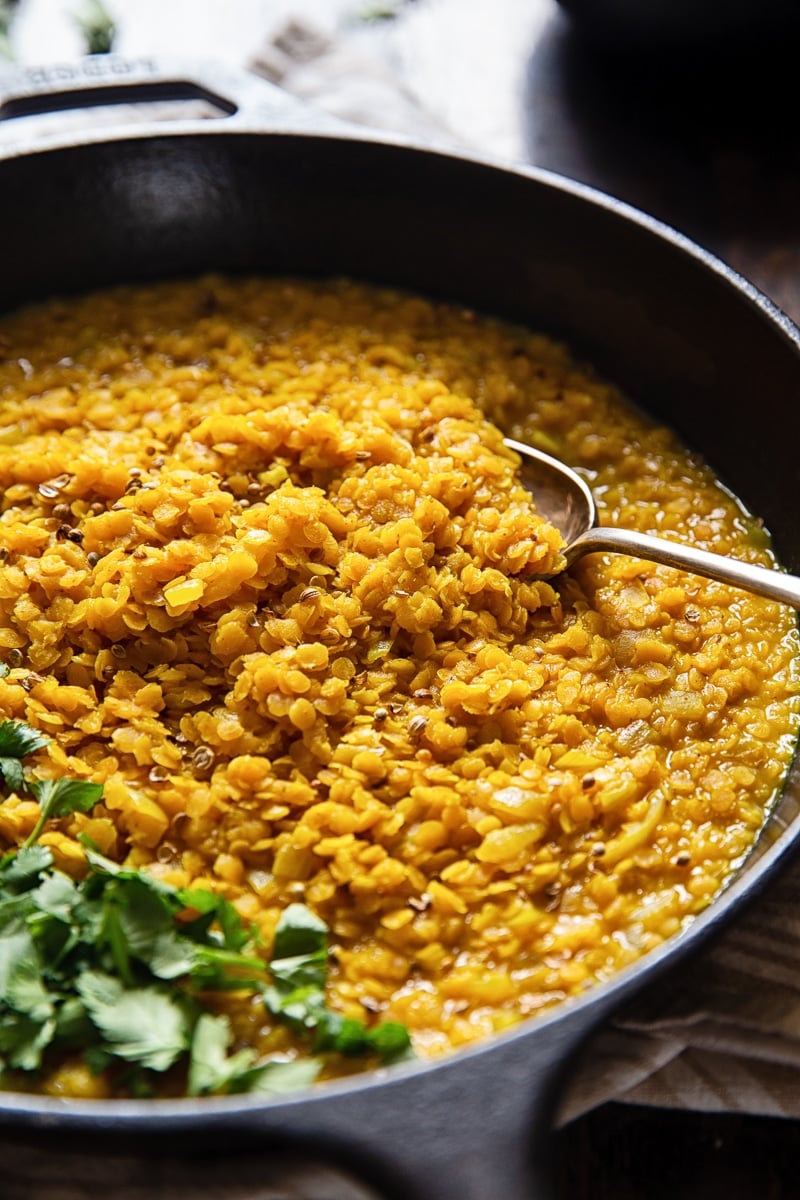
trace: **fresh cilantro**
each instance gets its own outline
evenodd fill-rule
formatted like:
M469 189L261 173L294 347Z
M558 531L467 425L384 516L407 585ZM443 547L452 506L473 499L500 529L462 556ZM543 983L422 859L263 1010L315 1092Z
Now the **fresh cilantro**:
M96 971L85 971L77 979L76 988L90 1018L105 1040L104 1048L111 1054L155 1071L166 1071L190 1047L194 1013L190 1001L179 993L172 994L154 986L129 988L113 977Z
M58 1045L65 1050L76 1050L91 1044L95 1031L83 1001L77 996L69 996L62 1004L58 1010L54 1035Z
M277 1060L267 1061L253 1068L246 1078L245 1083L239 1090L263 1096L274 1096L309 1086L319 1075L322 1065L320 1061L312 1058L304 1058L287 1061Z
M276 928L271 959L272 964L282 960L304 956L313 956L327 951L328 928L325 923L303 904L297 903L288 906L283 912Z
M26 790L26 783L20 760L48 744L49 739L24 722L11 720L5 720L0 723L0 775L8 788L20 794Z
M74 15L74 19L84 39L86 53L91 55L100 54L106 54L111 52L116 34L116 25L102 0L85 0L83 9Z
M366 1035L369 1051L377 1055L385 1065L411 1060L415 1057L407 1027L400 1022L384 1021L367 1030Z
M102 797L103 785L94 783L64 778L56 780L50 779L31 782L30 788L40 805L40 816L35 827L23 846L28 847L36 841L48 820L70 815L75 812L89 812Z
M79 890L71 878L60 872L53 872L46 875L33 894L37 909L40 913L57 919L62 922L71 923L74 908L79 899Z
M61 778L56 780L50 779L31 783L31 790L40 804L45 820L70 815L75 812L88 812L99 800L103 792L102 784Z
M5 890L17 891L33 885L38 881L39 876L53 864L53 853L46 847L36 845L22 848L17 852L6 855L0 862L0 886Z
M270 966L270 971L279 989L290 994L305 988L324 989L327 966L327 926L302 904L291 904L283 912L276 929Z
M328 927L304 905L292 904L283 912L276 930L270 967L273 983L263 989L265 1005L272 1014L297 1029L311 1034L315 1052L333 1051L348 1056L376 1055L384 1064L412 1056L408 1031L400 1024L387 1022L368 1029L362 1022L347 1018L327 1007L325 997L328 954Z
M188 1081L188 1093L193 1096L234 1091L255 1065L256 1053L247 1047L231 1055L227 1053L231 1038L230 1023L224 1015L216 1017L205 1013L197 1021L192 1042Z
M5 720L0 723L0 756L19 759L47 745L50 739L24 722L11 720Z
M197 1022L193 1039L189 1072L188 1091L190 1095L219 1094L245 1092L263 1095L275 1095L310 1085L318 1077L322 1063L318 1059L306 1058L286 1061L276 1060L258 1063L254 1051L246 1048L229 1055L227 1051L231 1038L230 1026L227 1018L203 1014Z
M184 925L184 929L196 929L209 928L215 921L219 928L222 946L227 950L238 951L255 938L254 928L247 928L233 905L224 897L203 889L184 889L179 894L182 905L188 910L197 914L193 921Z
M0 774L9 790L18 794L23 793L26 789L26 783L21 764L18 758L9 756L0 758Z
M6 663L0 662L0 679L7 677L10 673L10 668Z
M43 1053L52 1039L55 1025L52 1020L42 1023L34 1019L16 1014L12 1014L9 1020L4 1019L0 1031L0 1055L10 1069L26 1072L36 1072L41 1066Z
M78 839L83 845L88 864L92 869L92 877L97 879L99 887L104 887L103 880L107 875L117 879L136 880L151 891L167 900L175 900L177 909L184 907L179 898L179 893L171 886L163 883L147 873L124 867L102 855L85 835L78 835Z
M405 1027L388 1022L372 1028L327 1008L325 994L328 960L328 927L304 905L289 905L278 924L270 962L265 961L256 930L245 923L228 900L204 889L176 889L144 872L124 867L104 857L82 837L89 870L78 883L55 868L51 851L35 842L47 819L89 810L102 795L99 785L70 780L44 780L30 785L42 809L36 829L23 847L0 860L0 1071L38 1073L60 1056L80 1050L92 1072L110 1072L115 1089L138 1097L155 1095L157 1074L174 1069L185 1070L189 1095L241 1093L272 1095L310 1084L321 1070L326 1054L373 1056L386 1063L409 1054L409 1037ZM308 1038L312 1057L259 1060L254 1049L232 1047L233 1034L227 1018L204 1010L204 994L230 990L261 997L269 1013ZM39 736L6 721L6 744L24 754Z

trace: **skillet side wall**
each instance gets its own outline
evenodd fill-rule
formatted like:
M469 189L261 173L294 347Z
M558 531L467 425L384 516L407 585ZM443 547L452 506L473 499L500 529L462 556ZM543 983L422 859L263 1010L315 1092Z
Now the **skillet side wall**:
M403 286L517 319L562 338L645 408L674 427L769 526L786 567L800 570L800 532L787 498L796 494L800 480L797 446L800 429L800 357L790 338L713 269L613 206L601 206L537 178L446 155L348 138L214 132L83 145L0 162L0 222L6 232L0 306L113 283L217 270L350 276Z

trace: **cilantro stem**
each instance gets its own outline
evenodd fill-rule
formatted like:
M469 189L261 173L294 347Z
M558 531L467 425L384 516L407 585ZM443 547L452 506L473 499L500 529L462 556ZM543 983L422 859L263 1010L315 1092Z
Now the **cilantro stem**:
M40 836L47 821L51 818L68 816L76 812L88 812L102 797L103 785L82 781L62 778L57 780L50 779L32 782L29 786L41 807L40 816L33 830L23 844L23 848L29 848Z
M28 849L38 840L47 822L48 817L46 813L42 811L32 831L22 844L20 849Z

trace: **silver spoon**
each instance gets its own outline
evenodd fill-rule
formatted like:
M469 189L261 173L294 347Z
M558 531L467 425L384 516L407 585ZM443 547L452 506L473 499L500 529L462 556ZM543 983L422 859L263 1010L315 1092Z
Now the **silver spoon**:
M800 578L775 570L754 565L668 540L623 529L600 527L595 502L590 488L578 474L559 460L516 440L506 438L504 443L522 459L521 481L534 498L538 512L561 532L566 544L564 552L567 567L584 554L592 552L615 552L627 554L699 574L793 606L800 609Z

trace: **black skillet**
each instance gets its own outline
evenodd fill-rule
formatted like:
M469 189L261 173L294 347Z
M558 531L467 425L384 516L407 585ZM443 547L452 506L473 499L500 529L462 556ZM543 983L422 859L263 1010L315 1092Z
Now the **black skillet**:
M796 40L800 31L800 8L794 0L647 0L646 4L640 0L558 0L577 28L608 49L627 52L634 51L673 55L682 58L697 51L712 52L722 45L730 51L749 48L752 53L769 46L773 51L788 39Z
M794 513L800 480L800 339L794 327L748 284L675 233L615 201L547 173L510 167L333 124L259 81L214 70L164 72L152 63L108 58L20 75L0 109L0 227L4 232L0 306L107 284L216 270L349 276L406 287L517 319L568 340L572 346L704 454L725 481L766 522L787 568L800 571L800 526ZM547 1133L553 1098L568 1062L591 1031L638 988L685 966L686 956L785 860L800 832L794 777L758 850L730 888L685 932L609 983L540 1019L444 1061L373 1073L272 1103L233 1098L174 1102L70 1102L18 1094L0 1095L0 1124L21 1139L65 1134L70 1145L95 1153L121 1144L143 1153L179 1147L189 1156L221 1147L233 1136L268 1156L289 1144L310 1160L333 1161L386 1197L443 1200L543 1200L547 1195ZM208 101L218 118L120 128L88 112L80 131L43 132L37 115L50 110L173 99Z

